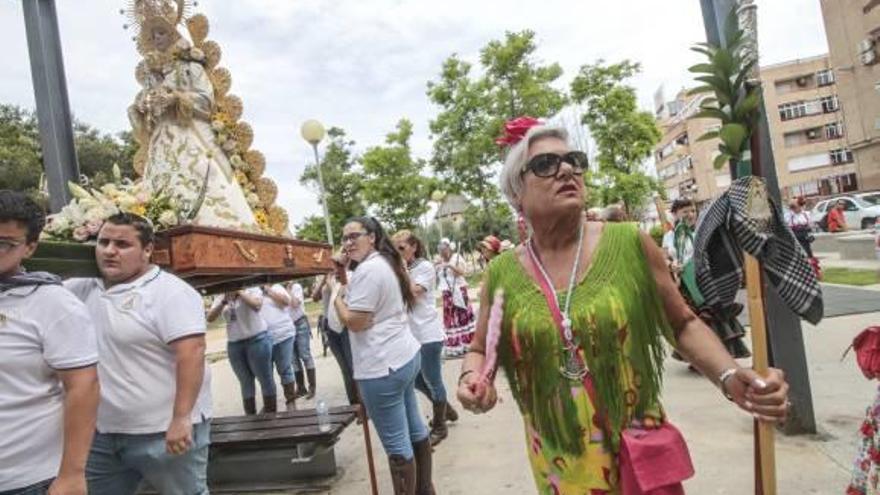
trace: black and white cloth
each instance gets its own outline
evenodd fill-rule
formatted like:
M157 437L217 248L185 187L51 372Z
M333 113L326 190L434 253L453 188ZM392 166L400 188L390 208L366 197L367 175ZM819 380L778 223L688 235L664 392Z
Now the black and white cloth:
M705 304L715 307L725 307L733 302L737 292L741 287L743 276L743 251L755 256L760 262L766 278L792 310L811 323L818 323L822 318L824 309L821 288L801 246L784 220L779 206L765 195L750 199L750 192L753 187L760 191L766 191L762 178L750 176L736 180L724 194L716 200L701 217L696 233L694 244L697 284L705 299ZM752 200L768 201L771 214L769 222L757 220L749 214Z

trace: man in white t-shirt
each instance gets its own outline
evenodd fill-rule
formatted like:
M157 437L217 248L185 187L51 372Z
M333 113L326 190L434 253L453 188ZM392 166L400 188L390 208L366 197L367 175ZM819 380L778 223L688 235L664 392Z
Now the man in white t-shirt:
M94 327L83 304L62 287L59 277L42 272L24 272L22 262L33 254L46 217L41 207L23 193L1 190L0 195L0 490L2 494L28 495L60 494L67 495L86 495L85 465L93 435L99 394L96 368L97 352Z
M289 286L290 304L290 315L296 329L294 345L293 367L295 374L297 386L297 397L315 398L316 390L316 376L315 365L311 350L311 328L304 308L305 300L304 291L300 283L294 283ZM306 377L308 381L308 391L305 385Z
M99 359L98 373L101 384L101 399L98 410L97 429L86 470L90 495L134 495L143 479L162 494L208 494L206 482L211 412L210 381L205 358L205 337L206 325L201 296L182 280L149 263L153 247L153 230L149 221L136 215L121 213L108 217L98 235L96 256L102 279L73 279L66 284L85 303L97 327Z

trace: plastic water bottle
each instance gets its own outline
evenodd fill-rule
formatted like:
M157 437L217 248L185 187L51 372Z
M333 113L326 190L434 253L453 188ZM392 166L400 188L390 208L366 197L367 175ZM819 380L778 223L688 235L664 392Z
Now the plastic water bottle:
M323 399L319 399L316 404L316 411L319 431L324 432L330 431L331 427L328 407L326 403Z

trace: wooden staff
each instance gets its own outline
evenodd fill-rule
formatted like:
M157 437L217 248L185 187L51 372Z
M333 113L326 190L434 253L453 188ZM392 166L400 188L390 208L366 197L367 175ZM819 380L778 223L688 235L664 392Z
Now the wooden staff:
M358 417L362 424L363 428L369 475L372 495L378 495L378 488L374 462L371 443L371 436L367 417L364 406L362 404L358 406Z
M745 264L745 274L748 306L752 340L753 368L760 376L767 376L769 367L769 357L761 271L759 260L744 252ZM776 495L775 450L775 432L773 424L760 421L755 419L755 439L756 495Z

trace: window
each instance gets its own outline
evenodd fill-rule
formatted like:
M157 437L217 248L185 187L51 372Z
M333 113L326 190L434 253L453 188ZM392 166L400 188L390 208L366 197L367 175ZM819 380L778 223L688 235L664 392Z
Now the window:
M839 201L843 203L844 205L844 209L847 211L858 211L859 208L857 207L855 203L847 199L840 199Z
M831 96L823 97L820 100L823 113L829 113L837 111L839 108L838 98L835 94Z
M806 116L807 114L806 102L796 102L794 103L788 103L779 106L780 116L782 121L790 120Z
M675 141L676 145L687 145L689 142L688 135L687 133L683 133L683 134L677 137Z
M817 84L820 86L829 86L835 82L834 74L831 69L827 69L816 72L816 76Z
M849 163L853 161L853 155L852 151L846 148L841 148L839 149L831 150L830 153L831 162L836 165L839 164Z
M841 122L836 122L834 123L826 124L824 128L825 134L826 139L838 139L843 137L843 126Z

